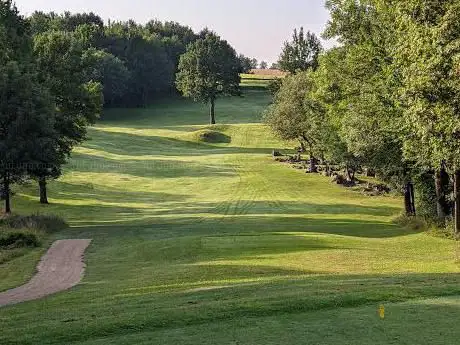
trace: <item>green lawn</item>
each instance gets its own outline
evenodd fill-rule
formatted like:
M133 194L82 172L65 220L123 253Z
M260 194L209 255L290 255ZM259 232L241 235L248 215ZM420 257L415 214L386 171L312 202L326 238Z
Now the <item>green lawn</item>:
M87 271L83 283L71 290L45 299L0 309L0 344L374 344L456 344L459 338L460 286L458 251L454 242L398 227L391 220L401 212L401 200L394 197L367 197L332 184L325 177L310 175L273 161L270 155L272 148L284 148L260 122L261 113L271 99L264 91L245 90L245 97L221 100L217 104L217 125L213 129L231 137L230 143L214 144L196 141L196 131L204 129L208 120L207 107L182 100L163 102L146 109L121 109L109 111L90 133L92 140L77 150L63 177L49 186L51 206L38 206L35 185L23 186L17 191L13 207L20 213L40 212L62 215L72 227L57 234L54 238L92 238L93 242L86 255ZM0 291L15 286L29 278L43 250L36 250L0 266ZM381 302L386 305L386 320L379 320L377 310Z
M269 84L271 80L278 78L282 78L283 77L278 77L275 75L250 74L249 74L241 74L241 86L245 87L260 88L266 88Z

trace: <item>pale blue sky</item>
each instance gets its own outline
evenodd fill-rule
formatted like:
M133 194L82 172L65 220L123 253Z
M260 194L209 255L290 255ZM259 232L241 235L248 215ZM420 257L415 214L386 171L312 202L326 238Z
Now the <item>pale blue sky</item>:
M36 10L61 12L66 11L75 12L92 11L98 14L105 20L109 19L122 20L133 19L139 22L144 23L153 18L176 21L191 26L196 32L204 27L209 27L231 43L237 51L251 57L270 62L276 61L281 49L282 43L290 37L294 28L302 26L318 34L321 33L328 19L328 14L324 7L324 0L156 0L16 0L16 4L23 14L30 14Z

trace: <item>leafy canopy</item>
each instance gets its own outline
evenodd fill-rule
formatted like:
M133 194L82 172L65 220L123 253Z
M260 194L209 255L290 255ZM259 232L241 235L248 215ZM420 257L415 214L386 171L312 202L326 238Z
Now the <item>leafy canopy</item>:
M284 47L279 59L278 65L283 70L291 73L295 73L299 71L315 70L318 66L318 58L322 50L322 46L320 41L315 34L309 31L305 34L302 26L298 32L296 28L293 34L292 41L284 43Z
M239 73L241 66L235 51L225 40L221 40L220 37L213 33L207 33L204 38L198 40L189 46L186 53L182 55L179 64L179 70L176 81L177 86L184 96L193 98L197 101L206 102L214 101L220 95L240 95L240 78Z

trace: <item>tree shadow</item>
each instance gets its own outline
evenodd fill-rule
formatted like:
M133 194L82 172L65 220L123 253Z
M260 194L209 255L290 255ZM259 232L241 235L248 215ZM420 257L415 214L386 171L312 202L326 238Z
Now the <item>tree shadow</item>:
M190 177L220 177L227 176L231 177L237 175L234 169L231 165L217 164L204 164L192 161L170 160L153 159L149 160L144 160L126 159L120 160L80 153L73 154L74 159L65 168L75 173L81 172L90 173L114 173L135 176L145 178L167 178Z
M132 157L153 155L158 156L201 156L215 154L269 154L271 148L230 147L217 144L189 141L172 138L157 136L148 136L128 133L110 132L99 131L97 133L97 140L91 140L85 143L85 147L113 154Z
M151 128L152 119L155 119L158 124L154 128L166 128L172 126L187 126L206 125L209 123L208 112L208 106L191 100L178 97L170 97L172 98L161 99L150 106L144 108L134 109L122 109L124 108L105 110L100 122L102 125L109 124L122 124L129 123L130 128ZM261 89L253 90L245 88L242 97L227 97L219 98L216 103L216 115L218 123L238 124L245 123L256 123L261 121L261 114L271 102L271 96L266 89Z

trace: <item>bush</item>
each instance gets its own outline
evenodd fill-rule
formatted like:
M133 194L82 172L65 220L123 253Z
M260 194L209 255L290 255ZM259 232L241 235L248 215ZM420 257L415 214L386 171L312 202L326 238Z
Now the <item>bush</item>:
M417 214L422 217L431 220L437 220L437 211L436 207L437 203L436 191L434 175L431 173L425 172L418 175L414 177L414 182L416 194L416 204Z
M283 80L279 78L275 78L271 80L270 81L267 87L270 93L274 96L277 94L280 89L282 85Z
M428 230L429 226L425 219L418 217L408 216L405 214L401 214L401 215L397 217L394 221L398 224L404 227L417 231L421 231Z
M37 247L41 246L40 235L35 231L24 229L22 230L0 230L0 249L11 249L25 247Z
M27 216L13 215L0 219L0 228L19 229L26 229L40 231L50 233L58 231L67 228L68 224L62 219L56 216L48 215L33 215Z
M200 130L195 132L194 135L194 139L197 141L209 143L230 143L232 138L228 136L223 133L213 130L208 130L204 129L206 130Z

